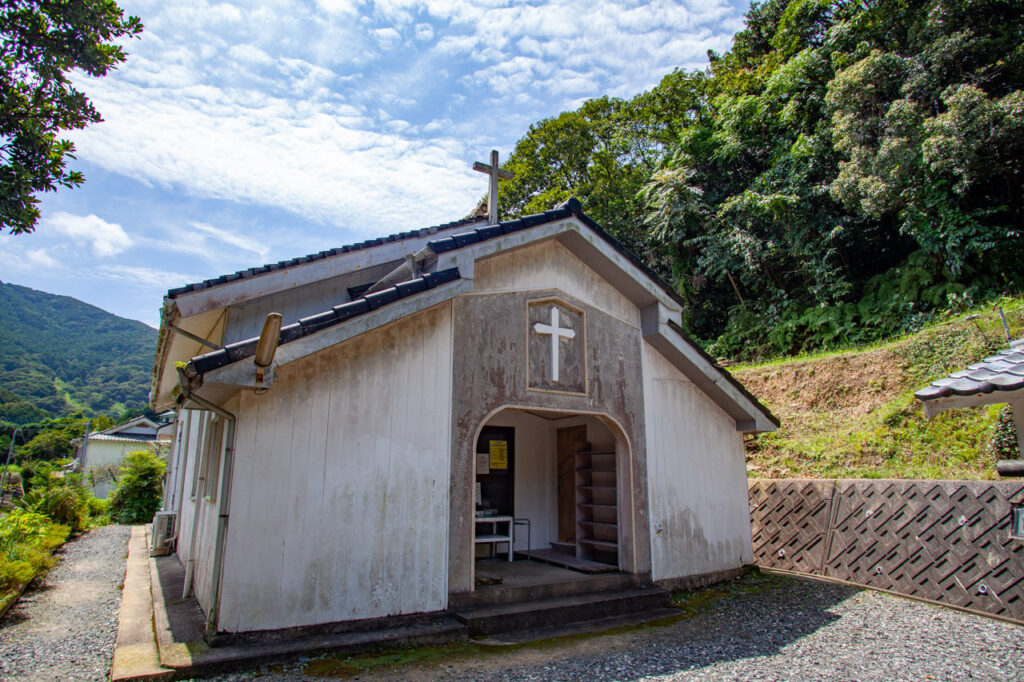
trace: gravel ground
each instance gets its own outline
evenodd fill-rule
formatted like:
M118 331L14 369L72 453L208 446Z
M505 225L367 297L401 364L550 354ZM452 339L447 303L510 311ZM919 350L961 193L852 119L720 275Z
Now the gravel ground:
M0 623L0 680L108 680L117 626L117 616L125 570L129 527L112 525L96 529L67 543L58 554L60 563L47 574L43 585L29 590Z
M481 652L465 649L449 661L424 665L401 665L359 673L359 680L642 680L646 681L705 680L1024 680L1024 627L878 593L825 583L777 578L759 578L752 594L734 594L718 600L703 614L666 626L574 640L560 644ZM285 666L273 666L242 674L220 676L217 680L235 682L257 676L265 680L323 679L305 674L318 670L343 672L359 660L314 659Z

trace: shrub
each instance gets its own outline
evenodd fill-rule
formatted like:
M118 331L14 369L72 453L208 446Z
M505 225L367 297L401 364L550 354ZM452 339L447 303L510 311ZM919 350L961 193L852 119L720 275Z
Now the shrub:
M164 461L149 451L139 451L127 454L120 469L119 481L109 500L110 517L121 523L142 523L150 521L162 503L162 484L165 467Z
M64 542L70 530L67 526L56 524L42 514L22 509L16 509L0 519L0 601L5 597L4 593L15 589L51 566L55 562L49 552Z
M1023 455L1019 450L1012 409L1008 404L1000 412L993 434L989 448L996 460L1015 459Z
M32 479L32 486L15 505L20 508L47 516L54 522L68 526L72 532L85 531L90 524L90 516L101 516L105 510L101 504L99 514L92 514L96 499L89 489L82 485L82 475L63 471L55 475L49 462L41 462L35 470ZM98 523L105 523L106 519L98 518Z
M9 499L12 496L18 496L22 494L22 483L21 474L13 471L8 475L4 491ZM0 472L0 476L2 476L2 472Z
M32 461L25 461L20 465L23 492L28 493L31 489L33 480L35 476L37 467L40 462Z

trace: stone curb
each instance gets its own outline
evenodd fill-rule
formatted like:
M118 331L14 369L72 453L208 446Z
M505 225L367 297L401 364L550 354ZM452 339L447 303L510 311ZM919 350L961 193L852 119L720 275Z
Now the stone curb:
M174 678L174 671L160 666L153 626L154 609L150 586L147 534L145 526L136 525L131 527L125 577L120 608L118 614L118 628L111 669L111 681L116 682L131 680L168 680Z

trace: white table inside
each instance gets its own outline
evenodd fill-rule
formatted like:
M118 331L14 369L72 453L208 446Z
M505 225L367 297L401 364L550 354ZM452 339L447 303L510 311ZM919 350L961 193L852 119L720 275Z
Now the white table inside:
M508 562L513 561L513 516L477 516L475 519L475 525L491 523L490 533L486 534L479 534L475 532L474 540L475 544L492 544L492 551L496 554L496 544L504 542L508 544ZM500 534L498 528L498 523L506 523L507 534Z

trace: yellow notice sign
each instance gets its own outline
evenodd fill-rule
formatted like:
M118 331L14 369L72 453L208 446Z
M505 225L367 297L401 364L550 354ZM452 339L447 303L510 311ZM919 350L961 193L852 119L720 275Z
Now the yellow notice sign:
M494 441L490 441L489 458L490 470L508 470L508 446L507 441Z

